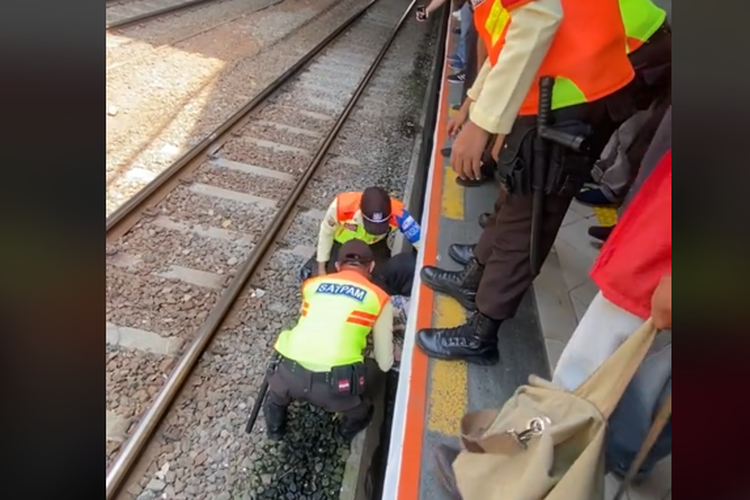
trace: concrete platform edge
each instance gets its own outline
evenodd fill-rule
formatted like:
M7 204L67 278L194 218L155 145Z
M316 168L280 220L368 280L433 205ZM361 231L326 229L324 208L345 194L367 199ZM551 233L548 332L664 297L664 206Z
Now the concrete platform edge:
M426 170L429 166L430 150L423 154L423 146L425 139L425 128L428 124L428 115L432 107L438 98L439 82L432 81L428 84L423 101L418 124L418 132L415 136L405 189L403 203L406 208L416 220L421 220L423 207L419 206L417 211L417 205L420 201L420 194L424 192L427 179ZM401 232L396 234L391 254L397 254L412 248ZM438 80L438 67L442 52L439 42L436 46L436 53L431 65L430 75L433 80ZM434 122L428 125L434 127ZM435 130L430 130L431 135Z
M376 399L373 420L366 430L358 435L352 442L349 456L346 462L339 500L363 500L368 498L366 483L373 455L378 445L382 423L384 418L384 390L380 396ZM427 180L427 169L432 151L428 151L426 159L422 153L425 129L431 105L436 104L438 91L440 87L439 82L430 82L423 101L418 126L420 131L415 137L408 172L408 179L404 192L404 205L419 221L422 217L422 206L417 213L415 205L420 202L420 194L424 191ZM411 245L400 232L396 234L391 254L395 254L411 249ZM444 51L438 42L430 71L433 80L439 80L437 69Z

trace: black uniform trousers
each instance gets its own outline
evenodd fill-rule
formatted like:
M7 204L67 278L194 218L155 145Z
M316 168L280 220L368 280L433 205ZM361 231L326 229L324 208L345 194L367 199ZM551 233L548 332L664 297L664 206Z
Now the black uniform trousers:
M385 239L370 246L375 256L375 266L372 273L372 282L378 286L391 296L397 295L410 296L413 281L416 271L416 252L412 250L406 251L392 256ZM326 270L330 273L336 272L335 267L331 264L336 261L341 244L335 241Z
M533 193L509 193L504 182L500 182L493 214L490 218L474 251L477 261L485 267L476 296L476 304L479 312L495 320L503 320L513 317L522 299L536 276L532 273L530 263L530 242ZM544 200L540 244L539 250L542 261L546 260L573 197L583 184L590 169L618 125L611 117L610 105L627 98L629 94L624 90L610 97L558 110L552 112L552 123L574 122L591 126L591 153L585 156L550 144L549 149L557 148L551 156L578 174L574 184L570 184L564 193L546 195ZM517 119L510 134L506 135L497 166L503 179L504 172L534 165L533 142L535 138L536 116L524 116Z
M671 29L666 22L639 48L630 54L629 58L636 74L634 81L631 85L631 91L634 95L637 109L648 109L654 97L667 91L671 85Z
M348 424L355 424L368 419L373 404L372 400L383 383L385 375L380 370L376 362L369 358L364 359L365 369L365 378L364 393L360 395L335 395L327 378L329 373L311 372L300 365L283 357L273 374L269 375L268 382L270 403L285 409L293 400L305 401L331 412L340 413L346 420Z
M512 317L535 277L530 270L530 243L532 195L509 194L501 182L494 210L475 249L475 257L485 268L476 297L477 309L492 319L502 320ZM671 31L666 21L644 45L629 56L636 74L632 83L614 95L595 102L558 110L552 113L553 123L573 119L590 124L593 129L591 163L598 157L614 131L638 109L645 109L671 82ZM542 261L546 260L575 192L563 196L545 195L540 246ZM526 117L521 116L506 139L499 160L499 165L517 162L522 151L526 151L528 158L522 158L528 166L533 164L533 148L523 148L523 142L533 140L535 133L528 131L536 125ZM567 156L573 160L576 154L568 151ZM579 189L586 179L581 177Z
M416 271L416 251L410 250L392 256L386 242L386 238L370 246L375 257L376 264L372 274L372 282L381 288L389 295L395 295L410 296L413 282ZM335 263L342 244L334 242L329 260L326 265L326 273L336 273ZM313 275L317 273L317 263L315 254L305 265Z

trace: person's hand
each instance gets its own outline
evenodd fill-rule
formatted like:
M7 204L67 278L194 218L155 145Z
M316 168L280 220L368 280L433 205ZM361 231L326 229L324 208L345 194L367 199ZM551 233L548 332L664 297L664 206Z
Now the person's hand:
M651 314L655 325L659 330L667 329L671 329L672 325L672 286L671 275L664 275L661 279L652 296L651 303Z
M318 270L317 275L320 276L325 276L326 274L326 263L324 262L318 262Z
M429 16L429 12L427 10L425 6L418 6L416 9L416 18L418 22L422 22L427 20Z
M491 156L497 164L499 161L500 152L504 143L505 135L497 135L494 142L491 152Z
M447 127L447 132L450 136L454 136L459 133L462 126L463 126L467 119L471 101L467 98L458 111L449 121Z
M451 166L458 176L463 179L479 180L482 176L481 172L482 156L488 141L490 134L469 120L462 128L455 140L452 146L451 161Z

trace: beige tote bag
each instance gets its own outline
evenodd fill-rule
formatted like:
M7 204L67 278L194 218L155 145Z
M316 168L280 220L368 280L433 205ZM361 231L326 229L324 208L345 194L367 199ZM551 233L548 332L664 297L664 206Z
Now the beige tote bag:
M604 442L607 421L652 344L657 331L650 318L607 359L599 369L575 391L568 392L534 375L529 378L529 384L520 387L501 409L468 413L461 421L461 437L464 448L453 464L457 486L464 500L602 500L604 496Z

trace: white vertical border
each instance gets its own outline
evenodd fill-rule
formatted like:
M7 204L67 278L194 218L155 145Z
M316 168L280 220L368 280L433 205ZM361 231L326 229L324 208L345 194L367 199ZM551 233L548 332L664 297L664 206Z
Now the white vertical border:
M398 492L401 474L403 455L403 446L408 405L411 383L411 366L415 345L417 311L420 300L421 280L419 271L417 272L412 287L415 291L410 304L408 319L404 334L405 338L402 353L399 377L393 415L390 444L387 459L386 472L384 480L382 500L418 500L416 499L398 499ZM436 122L433 137L433 145L428 174L421 224L422 232L426 236L431 229L429 223L431 203L433 195L441 196L441 191L433 193L433 180L435 169L444 167L436 164L437 152L443 147L438 142L438 126ZM448 63L444 62L439 89L436 120L443 120L443 93L445 88ZM450 29L452 17L449 15L445 48L441 57L445 58L453 35ZM420 245L417 257L417 264L416 269L420 270L424 265L424 245ZM450 8L447 4L444 8Z

